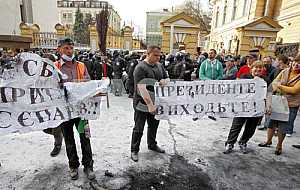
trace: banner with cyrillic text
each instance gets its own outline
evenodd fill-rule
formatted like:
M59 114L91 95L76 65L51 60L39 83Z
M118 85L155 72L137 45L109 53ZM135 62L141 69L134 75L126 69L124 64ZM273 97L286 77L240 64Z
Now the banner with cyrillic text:
M101 100L101 96L96 96L97 94L106 92L109 81L90 81L77 83L77 82L60 83L61 79L66 79L66 76L61 73L50 60L41 58L40 56L30 53L22 53L18 55L16 62L8 65L1 65L0 70L0 135L15 132L24 132L40 130L47 128L52 128L56 127L63 122L73 118L80 117L86 119L97 119L100 113Z
M265 112L265 102L267 90L267 84L263 79L257 78L255 79L229 80L215 80L195 81L191 82L183 81L169 82L166 86L155 85L155 104L157 107L157 112L156 119L168 119L180 116L192 116L196 119L205 115L220 117L253 117L262 116Z

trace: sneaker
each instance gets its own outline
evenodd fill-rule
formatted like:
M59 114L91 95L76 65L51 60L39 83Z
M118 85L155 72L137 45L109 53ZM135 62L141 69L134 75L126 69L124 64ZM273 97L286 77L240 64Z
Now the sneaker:
M136 152L131 152L131 158L134 162L138 162L138 153Z
M89 180L92 180L96 178L94 177L96 177L94 172L93 169L94 168L89 167L85 167L84 170L83 170Z
M240 149L243 154L247 154L248 152L247 148L247 144L245 143L240 143L239 145Z
M234 145L232 144L227 144L225 147L225 151L222 152L225 154L229 154L233 152Z
M72 180L77 180L78 178L78 168L70 168L70 175Z
M292 137L292 134L286 134L286 137Z
M53 149L50 154L53 158L54 157L56 156L60 153L61 147L61 146L56 145L56 147L55 145Z
M165 153L165 150L161 149L159 146L155 145L154 147L148 147L148 149L159 153Z

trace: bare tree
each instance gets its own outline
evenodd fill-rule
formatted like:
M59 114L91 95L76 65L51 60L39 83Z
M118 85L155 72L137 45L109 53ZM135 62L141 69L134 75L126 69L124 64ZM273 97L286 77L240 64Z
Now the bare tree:
M192 17L199 22L200 26L206 30L207 31L211 30L210 29L211 15L211 8L208 4L207 6L203 5L206 3L202 0L185 0L185 1L183 5L183 10L184 12ZM205 10L205 7L208 7L209 9L210 10Z
M98 41L100 52L104 55L106 55L106 43L108 27L108 23L109 15L108 6L107 6L103 8L100 13L96 15L96 30L97 28L99 43Z

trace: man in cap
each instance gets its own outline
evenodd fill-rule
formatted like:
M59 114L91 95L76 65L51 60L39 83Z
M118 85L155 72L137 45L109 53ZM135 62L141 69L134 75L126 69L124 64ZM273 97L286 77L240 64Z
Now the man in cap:
M226 80L234 80L236 78L236 74L238 70L234 62L235 61L233 57L231 55L227 55L224 60L225 62L226 68L224 70L224 75L223 79Z
M66 38L59 41L58 51L59 51L61 55L61 59L55 63L56 67L64 74L67 76L67 79L62 79L62 82L70 82L74 81L78 82L86 80L90 80L90 77L88 73L87 69L83 63L79 62L74 59L73 48L74 50L74 43L70 38ZM78 179L78 168L80 164L78 158L74 136L73 126L75 125L77 129L81 120L80 118L75 118L60 124L60 126L64 137L66 148L67 156L69 161L70 175L72 180ZM93 171L93 165L92 152L88 131L85 130L84 133L79 133L81 147L82 151L82 163L84 167L84 171L87 176L90 180L95 178L95 175Z

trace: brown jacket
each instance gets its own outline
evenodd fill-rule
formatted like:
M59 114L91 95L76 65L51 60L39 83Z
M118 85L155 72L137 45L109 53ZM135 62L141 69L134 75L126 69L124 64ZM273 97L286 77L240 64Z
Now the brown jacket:
M284 95L287 99L288 101L289 107L296 107L300 106L300 74L299 74L292 72L290 68L286 68L288 69L284 69L276 78L273 82L281 82L281 85L279 85L279 89Z

